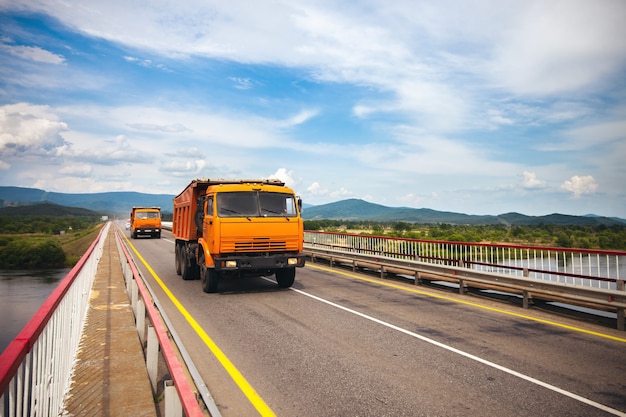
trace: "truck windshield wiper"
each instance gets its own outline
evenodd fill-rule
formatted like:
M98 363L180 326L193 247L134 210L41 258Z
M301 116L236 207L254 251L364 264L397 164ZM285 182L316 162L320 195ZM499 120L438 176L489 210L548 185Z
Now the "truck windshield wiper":
M220 208L220 211L229 212L235 214L242 215L244 214L238 211L227 208Z

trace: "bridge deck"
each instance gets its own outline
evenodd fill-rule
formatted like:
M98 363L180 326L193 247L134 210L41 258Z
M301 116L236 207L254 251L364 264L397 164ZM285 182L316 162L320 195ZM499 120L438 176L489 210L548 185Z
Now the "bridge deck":
M81 339L75 367L75 372L66 404L66 410L69 415L82 416L157 416L157 411L132 310L126 291L114 234L110 233L105 242L91 294L86 323Z

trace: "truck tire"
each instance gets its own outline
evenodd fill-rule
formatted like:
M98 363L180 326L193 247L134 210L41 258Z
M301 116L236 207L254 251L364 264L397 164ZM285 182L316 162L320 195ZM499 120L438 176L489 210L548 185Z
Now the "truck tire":
M294 282L295 278L295 272L296 272L295 268L288 268L286 269L280 269L275 271L276 279L279 287L284 288L288 288L292 286Z
M175 245L175 267L177 275L181 275L181 253L180 246L177 242Z
M181 250L181 273L183 280L193 280L197 279L198 275L198 266L194 259L186 259L186 255L184 250Z
M217 292L219 277L218 272L213 268L207 268L205 262L202 262L200 266L200 279L202 284L202 288L205 293L213 293Z

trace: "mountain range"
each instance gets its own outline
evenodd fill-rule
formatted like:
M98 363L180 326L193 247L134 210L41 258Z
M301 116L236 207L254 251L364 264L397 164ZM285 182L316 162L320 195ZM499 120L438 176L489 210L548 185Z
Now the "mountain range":
M337 220L425 223L437 223L483 225L503 224L508 225L530 225L551 224L596 226L603 225L610 226L617 225L626 226L626 220L592 215L576 216L556 213L542 216L529 216L518 213L508 213L497 215L474 215L434 210L425 208L389 207L364 201L359 199L349 199L317 206L304 205L303 218L307 220L320 220L324 219ZM0 186L0 207L21 206L47 202L69 207L80 207L108 215L120 214L126 216L133 206L158 206L165 212L172 212L174 194L150 194L134 192L111 192L86 194L70 194L44 191L40 189L5 186Z
M172 212L174 195L164 194L150 194L135 192L115 192L72 194L52 192L48 192L40 189L5 186L0 186L0 207L28 205L30 204L47 202L69 207L79 207L99 212L106 215L117 214L128 215L133 206L161 207L164 212Z
M487 225L501 224L508 225L531 225L550 224L595 226L604 225L608 226L619 225L626 226L626 220L617 218L609 218L595 215L579 216L566 215L557 213L543 216L529 216L518 213L508 213L497 215L471 215L460 213L440 211L424 208L419 209L404 207L389 207L364 201L359 199L349 199L318 206L305 207L303 211L303 219L308 220L319 220L324 219L366 221L389 221L415 223L443 223L454 224Z

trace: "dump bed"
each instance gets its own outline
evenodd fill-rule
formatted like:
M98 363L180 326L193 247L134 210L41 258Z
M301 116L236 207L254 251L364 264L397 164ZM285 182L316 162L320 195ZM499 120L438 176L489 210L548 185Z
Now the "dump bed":
M201 237L202 230L198 230L195 219L197 209L198 199L206 194L208 187L216 185L230 185L235 186L243 184L256 184L280 186L285 186L284 182L276 179L240 179L236 180L199 178L192 181L179 195L174 198L174 207L172 231L175 238L185 241L194 241Z

